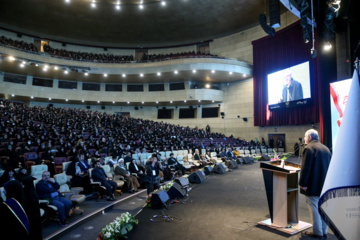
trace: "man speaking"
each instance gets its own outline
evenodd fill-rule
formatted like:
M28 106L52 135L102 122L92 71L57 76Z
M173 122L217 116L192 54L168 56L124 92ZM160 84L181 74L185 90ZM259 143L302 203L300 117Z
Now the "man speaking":
M285 84L282 91L282 95L281 102L287 102L296 100L303 99L303 91L301 83L293 79L292 76L290 69L286 69L285 71L284 69L284 74Z

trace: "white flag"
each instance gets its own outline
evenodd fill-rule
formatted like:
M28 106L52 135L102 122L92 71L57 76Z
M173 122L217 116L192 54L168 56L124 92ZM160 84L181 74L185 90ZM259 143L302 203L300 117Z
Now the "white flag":
M322 191L319 203L319 210L321 215L328 218L329 222L329 226L338 238L351 240L360 239L360 89L359 76L355 70L353 77L344 114L334 148L333 154Z

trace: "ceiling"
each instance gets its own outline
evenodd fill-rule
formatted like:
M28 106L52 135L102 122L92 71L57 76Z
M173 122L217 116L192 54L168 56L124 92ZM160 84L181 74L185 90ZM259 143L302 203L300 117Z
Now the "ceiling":
M264 13L264 0L166 0L166 6L162 6L160 0L120 0L120 10L115 9L117 0L69 0L69 4L64 0L0 0L0 27L6 29L45 39L56 40L62 42L106 47L145 48L175 46L199 43L247 29L258 24L259 14ZM91 1L96 1L96 8L91 7ZM143 9L139 8L140 2L143 2ZM281 4L281 12L285 11Z

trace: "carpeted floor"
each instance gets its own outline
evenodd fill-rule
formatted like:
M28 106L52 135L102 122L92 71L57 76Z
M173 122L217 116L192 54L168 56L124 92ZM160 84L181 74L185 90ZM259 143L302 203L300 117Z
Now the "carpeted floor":
M206 240L265 239L312 239L299 233L293 236L259 225L258 222L269 218L269 215L262 174L259 163L249 165L243 165L231 172L227 172L223 175L210 175L205 182L195 185L189 193L189 197L176 204L172 204L169 209L160 209L142 208L145 201L146 193L142 193L115 206L103 215L99 215L83 223L54 239L94 239L104 226L123 212L128 211L139 219L139 225L128 234L128 239L166 240L189 239ZM299 203L299 220L306 222L311 222L304 197L300 194ZM328 240L337 239L330 230Z

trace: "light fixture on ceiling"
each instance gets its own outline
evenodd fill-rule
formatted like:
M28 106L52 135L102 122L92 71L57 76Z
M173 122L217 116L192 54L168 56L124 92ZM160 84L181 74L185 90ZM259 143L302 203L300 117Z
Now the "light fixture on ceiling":
M20 65L21 68L24 68L25 66L22 62Z
M174 74L178 74L178 71L176 70L175 69Z
M234 72L229 72L229 75L232 75L233 73Z
M16 95L12 94L10 95L13 97Z
M66 70L65 69L64 74L68 74L68 71Z
M35 97L31 96L30 98L33 99Z
M139 8L140 9L142 10L144 8L142 3L141 5L140 3Z
M156 101L156 104L158 104L158 101Z
M144 104L144 101L142 101L142 104Z
M54 66L54 70L58 70L58 66Z
M83 74L86 76L88 76L88 73L86 72Z
M52 99L53 98L49 98L50 102Z
M115 102L116 101L111 102L114 104Z
M68 99L65 99L66 102L68 102Z
M118 5L115 6L116 10L120 10L120 5L116 4Z
M184 100L184 104L185 103L188 101Z
M106 73L104 73L103 76L106 77L109 75Z
M330 42L326 42L324 45L324 49L325 51L329 51L332 47L332 46Z
M212 103L214 103L214 100L212 100Z
M201 102L201 100L198 100L198 102Z
M205 88L209 89L207 88L210 88L210 84L206 84L205 87Z
M142 73L140 73L140 77L144 77L144 74Z
M173 103L173 101L170 101L170 103Z
M215 73L215 70L212 70L211 73Z
M196 73L198 71L194 69L194 70L191 71L194 73Z
M126 74L122 74L122 77L125 78L126 76Z
M97 102L98 103L100 103L99 99Z
M84 102L84 100L81 101Z
M248 75L244 74L243 73L243 77L246 77Z
M161 73L159 72L158 71L157 76L161 76Z
M162 1L161 4L162 6L166 6L166 2L164 1Z
M129 102L128 100L127 104L131 103Z
M66 3L70 3L72 1L68 0L65 0Z
M11 61L15 61L17 59L15 57L11 56L10 56L7 58Z
M94 8L96 8L96 4L93 2L92 4L91 2L91 7Z

